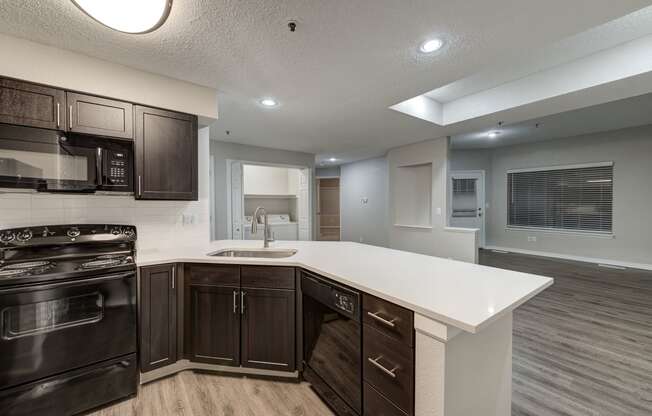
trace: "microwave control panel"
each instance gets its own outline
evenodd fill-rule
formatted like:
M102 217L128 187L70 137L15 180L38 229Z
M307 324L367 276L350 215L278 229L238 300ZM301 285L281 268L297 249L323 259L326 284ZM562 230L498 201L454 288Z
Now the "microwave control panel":
M120 186L129 186L130 165L129 154L123 151L107 150L106 167L106 173L107 185Z

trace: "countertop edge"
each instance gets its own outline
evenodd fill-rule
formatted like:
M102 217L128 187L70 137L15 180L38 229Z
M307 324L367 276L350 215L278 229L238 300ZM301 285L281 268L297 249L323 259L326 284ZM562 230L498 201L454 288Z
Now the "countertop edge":
M385 300L396 304L435 321L458 328L468 333L475 334L479 332L555 283L552 278L536 290L499 311L481 322L473 323L464 322L438 313L392 296L361 285L351 281L345 277L337 276L301 262L289 259L274 259L226 258L210 257L203 259L182 256L180 257L169 257L136 262L137 267L142 267L172 263L197 263L277 266L299 267L318 274Z

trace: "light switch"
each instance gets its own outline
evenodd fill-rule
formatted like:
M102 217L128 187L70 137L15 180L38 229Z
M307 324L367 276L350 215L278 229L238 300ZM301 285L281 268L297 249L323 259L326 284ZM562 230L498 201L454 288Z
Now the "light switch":
M442 215L442 209L439 207L437 207L436 210L436 215Z

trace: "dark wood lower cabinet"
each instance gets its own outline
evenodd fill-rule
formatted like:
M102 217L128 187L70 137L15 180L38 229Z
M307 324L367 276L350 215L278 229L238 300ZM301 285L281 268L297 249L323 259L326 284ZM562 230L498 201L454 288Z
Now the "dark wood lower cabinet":
M296 366L295 359L295 294L294 290L270 289L242 288L243 305L242 322L242 366L283 371L294 371Z
M240 338L239 289L232 287L210 286L190 286L191 312L192 329L190 333L192 337L192 344L191 360L194 361L221 365L236 366L240 365Z
M166 264L157 266L141 267L140 274L140 371L145 372L169 365L177 361L177 303L176 264Z

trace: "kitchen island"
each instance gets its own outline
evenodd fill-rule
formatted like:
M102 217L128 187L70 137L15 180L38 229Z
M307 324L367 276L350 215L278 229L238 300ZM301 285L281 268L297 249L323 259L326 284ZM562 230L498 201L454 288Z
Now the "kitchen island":
M550 278L509 271L429 256L349 242L274 242L269 249L296 249L298 253L286 258L235 258L207 255L224 249L241 248L259 248L262 242L222 240L198 246L138 251L137 262L139 267L167 264L221 264L296 267L322 276L413 312L414 340L414 393L413 414L420 416L439 416L510 415L511 404L512 310L554 283ZM182 368L206 368L191 363Z

